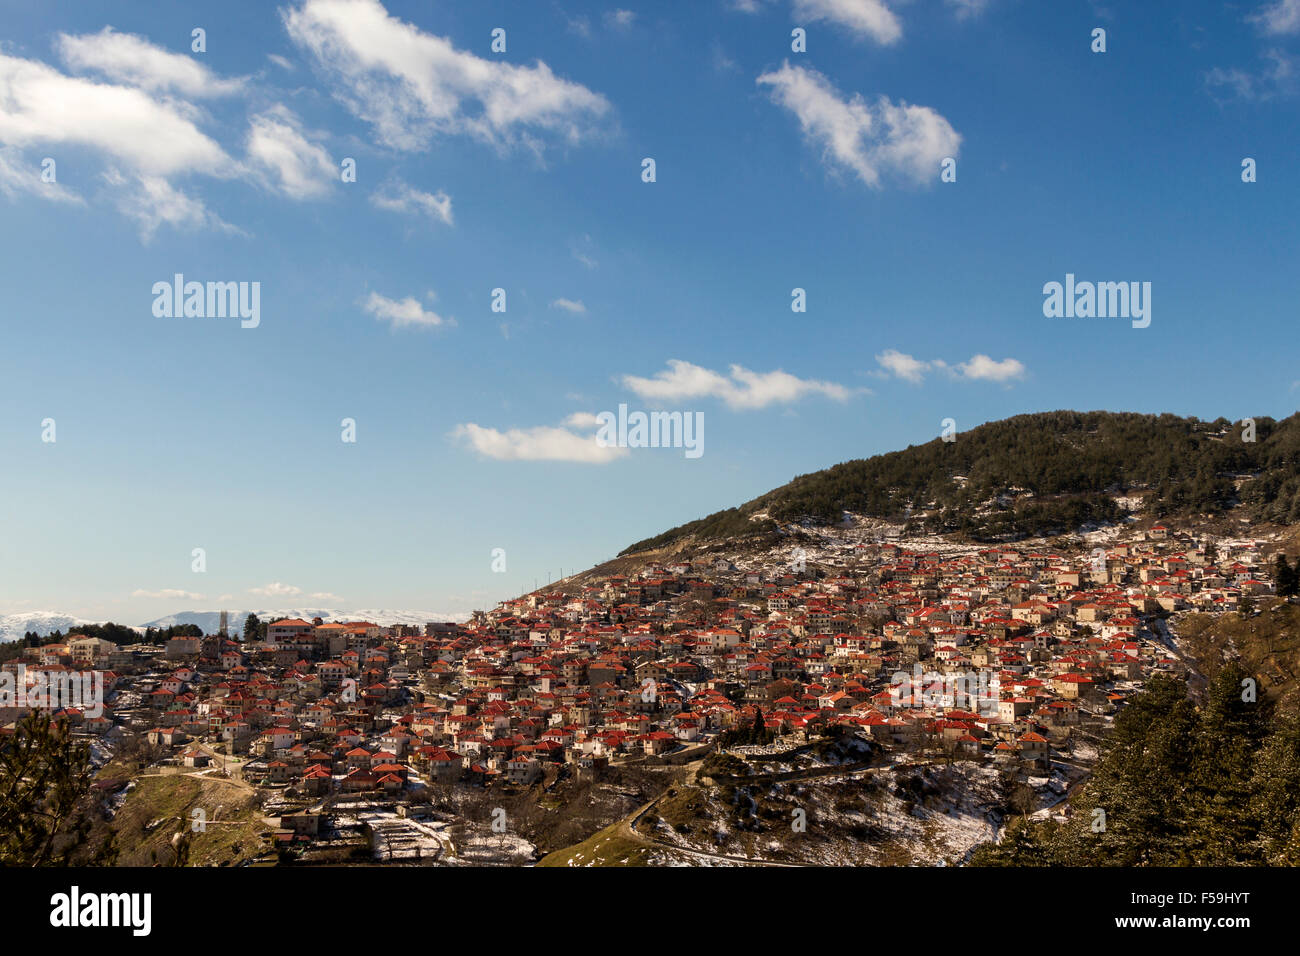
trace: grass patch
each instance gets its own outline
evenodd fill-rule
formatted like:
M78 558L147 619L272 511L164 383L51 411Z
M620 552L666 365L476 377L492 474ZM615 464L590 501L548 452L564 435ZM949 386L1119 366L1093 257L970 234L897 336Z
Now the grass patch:
M592 866L644 866L651 865L652 848L627 838L622 834L618 823L600 831L582 842L571 847L548 854L536 866L545 867Z
M188 866L236 865L259 856L264 851L260 836L268 828L261 822L261 812L252 793L229 782L186 775L139 777L111 822L119 852L118 866L174 865L176 854L171 841L178 832L187 832L190 838ZM195 809L201 809L207 818L204 831L192 832Z

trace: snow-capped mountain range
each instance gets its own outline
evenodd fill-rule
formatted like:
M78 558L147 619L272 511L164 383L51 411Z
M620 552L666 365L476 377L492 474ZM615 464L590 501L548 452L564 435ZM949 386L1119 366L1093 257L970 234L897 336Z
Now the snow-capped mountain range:
M464 622L470 615L464 612L451 613L382 609L363 609L344 611L319 608L297 608L293 609L245 610L228 610L228 625L231 633L242 633L244 621L249 613L253 613L263 620L274 620L282 618L299 618L309 621L318 616L325 622L366 621L385 626L397 624L422 625L428 622ZM42 637L57 630L65 632L72 626L101 623L55 612L38 611L0 615L0 643L21 639L26 633L34 631ZM185 624L196 624L206 633L215 633L219 626L220 611L185 611L132 626L141 631L146 627L166 627Z
M0 643L21 639L26 633L34 631L43 636L57 630L66 632L69 627L88 624L100 623L54 612L37 611L0 615Z

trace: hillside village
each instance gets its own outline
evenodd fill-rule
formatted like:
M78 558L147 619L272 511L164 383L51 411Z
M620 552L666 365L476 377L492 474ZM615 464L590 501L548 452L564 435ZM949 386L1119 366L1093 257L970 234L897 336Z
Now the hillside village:
M441 856L449 830L427 808L430 791L543 792L562 779L597 780L623 766L664 767L700 759L727 733L761 725L770 737L805 741L837 731L871 741L874 753L934 753L1027 776L1044 777L1075 747L1083 718L1106 719L1156 670L1181 670L1180 652L1165 621L1180 611L1225 612L1273 589L1257 540L1216 541L1156 525L1071 554L1017 547L929 549L910 541L849 538L778 565L727 559L665 559L628 575L587 575L581 584L545 589L476 613L469 622L394 626L287 619L269 622L264 641L242 642L223 634L121 646L89 636L32 648L3 669L54 679L80 669L103 671L106 699L102 716L61 709L105 760L133 739L145 771L235 778L265 797L268 850L307 852L346 822L366 830L377 859L400 858L379 839L387 827L429 830L431 857ZM0 721L10 732L22 709L7 708ZM527 845L506 856L526 863ZM964 689L993 688L983 699Z

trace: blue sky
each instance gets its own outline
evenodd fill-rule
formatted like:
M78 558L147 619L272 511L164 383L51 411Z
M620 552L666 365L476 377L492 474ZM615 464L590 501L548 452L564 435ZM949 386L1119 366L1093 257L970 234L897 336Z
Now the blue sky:
M1295 333L1300 2L1037 3L1020 0L710 0L634 3L309 0L162 5L121 1L0 5L0 247L5 345L0 351L1 613L43 609L136 623L179 610L280 605L469 611L611 556L630 542L759 494L803 472L933 439L948 416L962 429L1018 413L1064 408L1284 417L1296 409ZM705 452L596 446L590 416L619 406L704 413ZM1069 273L1082 280L1151 282L1151 320L1044 317L1042 286ZM260 283L260 320L155 316L153 286L178 272L190 280ZM1242 183L1242 158L1257 161L1257 182ZM506 549L506 572L492 572L492 548ZM956 160L956 182L939 181L945 157ZM791 50L793 28L806 29L806 53ZM807 311L792 312L792 289L806 290ZM356 420L356 442L341 441L343 418ZM1091 52L1093 29L1106 30L1106 52ZM506 52L491 51L493 28L505 29ZM206 572L192 571L192 549L206 550ZM506 290L506 312L491 311L494 288ZM656 182L642 181L643 158L655 159ZM356 160L356 182L341 181L344 159Z

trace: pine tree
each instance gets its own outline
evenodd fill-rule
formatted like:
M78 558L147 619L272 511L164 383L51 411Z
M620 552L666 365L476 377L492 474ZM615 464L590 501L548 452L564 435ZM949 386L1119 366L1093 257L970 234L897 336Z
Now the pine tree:
M52 723L48 715L35 711L22 720L0 754L0 866L30 866L67 865L74 852L87 853L86 839L94 822L85 804L94 775L88 744L74 741L69 722L62 720ZM111 841L100 850L111 852Z
M1257 833L1256 840L1264 862L1270 865L1294 865L1300 858L1284 862L1282 857L1300 848L1300 766L1300 715L1292 714L1270 736L1256 757L1249 789L1251 795L1247 813Z
M1300 593L1300 558L1297 558L1296 566L1290 566L1284 553L1280 552L1276 555L1275 564L1275 588L1278 595L1284 597L1294 596Z
M1226 865L1241 861L1257 830L1250 815L1244 812L1252 797L1251 782L1255 757L1268 733L1271 708L1266 699L1257 693L1246 693L1245 682L1255 680L1235 661L1223 667L1207 687L1205 704L1202 710L1192 769L1189 777L1191 814L1188 827L1193 831L1195 862L1202 865Z

